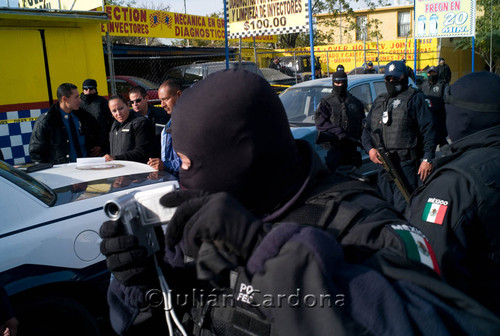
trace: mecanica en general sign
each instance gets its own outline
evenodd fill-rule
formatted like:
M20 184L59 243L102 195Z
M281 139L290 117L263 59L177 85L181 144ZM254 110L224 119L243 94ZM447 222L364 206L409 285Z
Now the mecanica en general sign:
M101 31L103 35L107 32L114 36L130 36L149 37L170 38L191 39L214 40L224 40L225 36L224 19L213 17L200 16L155 10L116 6L105 6L105 11L108 15L110 22L106 24L101 24ZM256 38L256 42L275 42L277 36L260 36Z

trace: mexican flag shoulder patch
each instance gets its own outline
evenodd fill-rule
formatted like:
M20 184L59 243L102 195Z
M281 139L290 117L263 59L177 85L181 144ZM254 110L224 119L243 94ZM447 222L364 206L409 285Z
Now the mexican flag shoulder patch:
M445 216L448 209L449 203L450 202L434 198L429 198L426 204L422 214L422 220L428 222L436 224L442 225Z
M418 229L412 226L406 225L391 225L391 226L403 241L406 247L407 258L421 263L433 269L436 273L441 274L435 254L430 244L424 234Z

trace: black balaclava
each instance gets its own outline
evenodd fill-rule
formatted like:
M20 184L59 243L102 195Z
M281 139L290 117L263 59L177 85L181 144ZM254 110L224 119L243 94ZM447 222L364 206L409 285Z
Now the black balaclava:
M384 78L393 77L398 79L391 81L386 81L385 83L387 91L390 97L394 97L408 88L408 76L404 60L402 61L392 61L387 64L386 67ZM403 79L399 79L402 75L404 75Z
M471 73L458 79L449 89L445 94L446 124L449 137L452 141L456 141L466 136L487 128L500 125L500 76L493 73L483 71Z
M214 73L185 91L178 101L172 116L172 137L175 150L189 157L192 165L187 171L181 168L179 174L181 186L188 189L200 189L212 192L225 191L233 195L249 209L258 214L268 214L298 190L299 158L296 147L283 106L278 96L265 79L253 73L243 70L225 70Z
M332 77L332 91L336 94L341 97L345 97L347 92L347 88L348 82L347 75L344 71L340 70L340 71L335 72ZM341 86L337 86L333 83L336 81L341 81L345 83Z
M398 95L400 93L408 89L408 77L405 75L402 79L394 80L389 82L385 82L387 91L390 97L394 97Z
M93 102L97 97L98 96L97 87L97 82L93 79L87 79L83 82L82 87L82 93L83 91L83 87L88 86L94 87L96 91L96 93L87 95L81 95L82 100L89 103Z

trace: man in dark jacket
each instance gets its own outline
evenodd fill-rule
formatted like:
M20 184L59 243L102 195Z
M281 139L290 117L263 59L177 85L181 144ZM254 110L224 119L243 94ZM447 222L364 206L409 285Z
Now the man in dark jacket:
M377 70L373 68L373 64L370 60L367 64L367 68L365 68L364 73L365 74L377 74Z
M384 78L386 83L387 93L379 95L376 99L365 121L362 138L363 147L370 157L371 161L379 165L378 186L383 195L402 213L406 207L407 203L403 193L398 189L395 183L385 171L379 158L378 149L383 145L393 158L394 163L401 171L402 178L410 194L418 185L418 174L423 182L432 169L431 161L434 157L436 145L435 140L435 132L432 115L425 100L425 96L418 90L408 85L408 77L405 63L401 61L394 61L387 64Z
M129 94L130 103L133 110L137 114L150 120L155 129L155 139L153 143L152 153L154 157L159 157L161 152L161 132L165 125L167 124L171 117L163 108L159 108L154 106L149 103L150 98L144 88L140 86L136 86L130 89Z
M109 151L108 135L113 122L113 118L110 111L109 112L108 101L103 97L98 94L97 85L97 81L93 79L86 79L82 85L82 92L80 96L81 100L80 107L90 113L94 117L101 127L101 132L102 136L105 140L105 148L102 149L105 152Z
M498 221L500 200L500 76L487 72L475 72L462 77L452 84L446 97L446 123L451 143L448 148L443 148L444 156L433 161L434 171L420 188L413 194L406 214L411 223L419 228L426 234L435 250L445 280L457 288L467 293L500 316L500 228Z
M58 103L51 106L48 112L41 115L35 124L30 140L30 157L33 162L46 162L57 164L75 162L77 157L97 156L102 155L102 151L104 140L99 132L100 127L94 118L87 112L80 108L80 95L76 86L69 83L64 83L59 86L57 90Z
M445 82L447 84L449 84L451 80L452 75L450 67L445 63L445 60L442 56L439 60L439 65L438 63L437 69L438 79Z
M118 95L112 95L109 100L109 108L115 120L112 126L109 134L110 148L110 153L104 156L106 161L117 160L125 160L146 163L150 157L153 145L154 138L154 130L153 126L149 120L136 114L131 112L122 96Z
M435 67L431 66L427 72L428 75L426 80L422 83L421 88L422 92L426 95L426 99L434 118L434 124L436 132L436 143L439 145L443 145L447 144L446 138L447 134L446 127L446 115L444 105L444 94L448 85L443 81L438 79L437 71Z
M172 117L175 127L172 132L176 150L181 158L180 182L184 190L169 193L160 199L162 206L178 207L167 228L166 249L159 254L165 263L165 275L173 292L168 291L178 312L182 311L184 324L191 334L330 335L332 330L345 334L404 334L493 332L497 319L480 306L439 280L437 267L432 261L432 251L419 231L411 227L369 186L342 176L330 175L308 143L293 140L282 104L269 84L258 75L242 70L227 70L215 73L182 94ZM113 274L108 293L113 328L119 333L164 334L166 327L156 315L154 292L158 285L151 259L135 237L124 233L122 221L107 221L101 228L101 249ZM334 301L320 302L322 295L330 295ZM213 297L224 299L225 294L229 302L214 301ZM433 311L432 317L421 311Z
M357 149L357 144L360 140L362 131L362 122L365 117L365 109L363 103L347 91L348 83L348 77L344 71L336 71L332 77L332 93L322 100L315 112L315 122L319 135L317 143L327 143L330 147L325 161L329 169L333 172L341 165L350 165L358 167L361 165L361 156Z

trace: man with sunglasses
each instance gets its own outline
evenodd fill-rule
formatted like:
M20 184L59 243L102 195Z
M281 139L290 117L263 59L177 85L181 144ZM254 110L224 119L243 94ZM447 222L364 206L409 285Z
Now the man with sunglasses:
M410 194L419 185L419 180L424 181L430 173L432 169L431 161L434 157L436 145L433 117L429 109L422 92L408 85L408 78L407 67L403 61L392 61L386 65L385 80L387 92L378 96L365 120L362 138L362 143L372 162L380 165L378 177L378 187L386 199L394 205L396 209L402 213L406 207L407 202L403 194L382 167L382 162L379 157L379 149L385 146L384 151L389 153L393 163L402 174L402 183L405 184Z
M347 91L348 79L346 74L342 69L334 73L332 77L332 93L321 101L315 113L315 119L316 127L319 133L317 143L327 143L331 146L325 160L329 169L333 172L340 166L349 165L359 167L361 164L361 156L357 149L357 144L360 139L362 131L362 122L365 116L365 109L363 103Z
M80 107L90 113L94 117L101 127L101 135L104 140L103 143L103 152L109 152L109 142L108 135L114 120L109 109L107 99L99 95L98 96L97 81L93 79L86 79L82 85L82 92L80 95L81 100Z
M159 157L161 152L161 131L170 119L170 117L163 108L156 107L148 103L150 98L144 88L140 86L132 87L129 92L130 106L135 113L150 120L155 128L155 138L152 151L153 157Z

